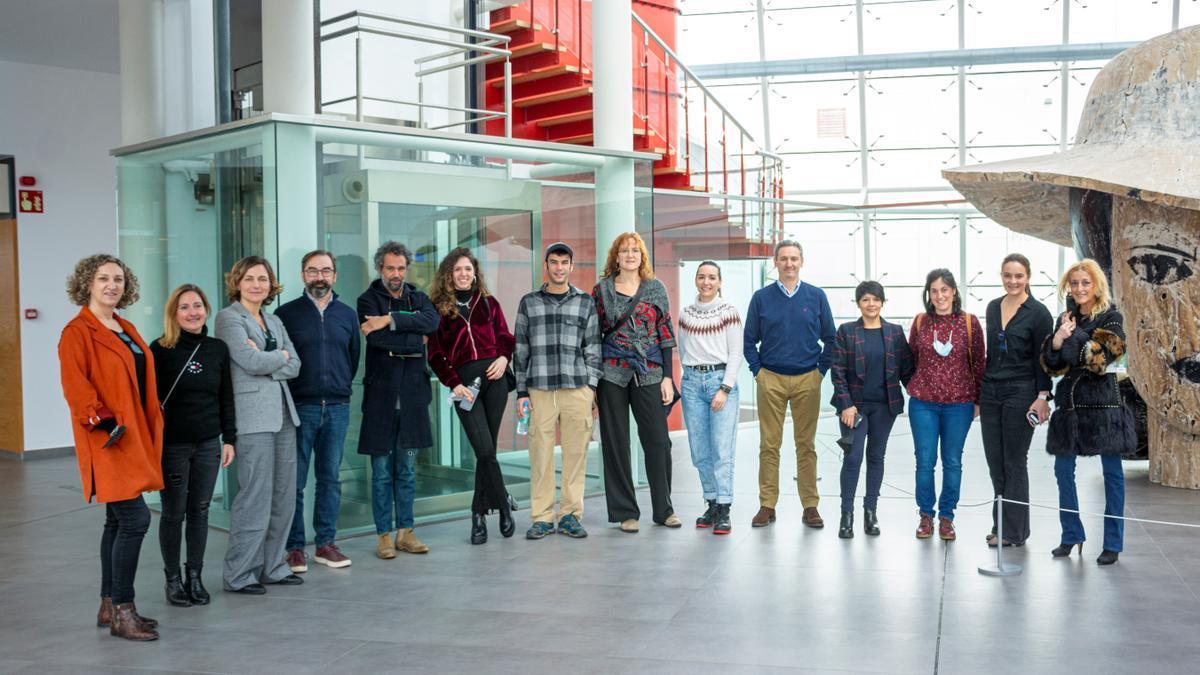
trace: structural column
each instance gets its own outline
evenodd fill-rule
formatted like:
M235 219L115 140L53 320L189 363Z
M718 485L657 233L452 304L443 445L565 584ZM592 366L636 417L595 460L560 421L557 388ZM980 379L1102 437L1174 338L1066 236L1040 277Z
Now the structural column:
M118 7L122 146L162 137L164 133L163 95L161 90L162 46L162 0L120 0Z
M310 115L315 112L315 33L313 0L262 0L262 58L264 113L273 112Z
M630 0L606 0L592 3L593 51L593 70L594 146L606 150L631 151L633 146L632 10ZM596 246L598 254L602 256L609 244L619 233L635 229L634 163L631 159L609 158L596 174Z

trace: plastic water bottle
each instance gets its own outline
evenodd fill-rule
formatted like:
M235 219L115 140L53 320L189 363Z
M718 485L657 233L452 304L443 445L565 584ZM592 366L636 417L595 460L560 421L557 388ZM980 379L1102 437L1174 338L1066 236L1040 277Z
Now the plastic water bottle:
M469 412L473 407L480 391L481 383L481 377L476 377L467 388L471 395L470 398L464 397L458 400L458 404L461 409Z
M516 424L516 433L523 436L528 434L528 426L530 418L530 406L528 401L524 401L521 405L519 411L519 415Z

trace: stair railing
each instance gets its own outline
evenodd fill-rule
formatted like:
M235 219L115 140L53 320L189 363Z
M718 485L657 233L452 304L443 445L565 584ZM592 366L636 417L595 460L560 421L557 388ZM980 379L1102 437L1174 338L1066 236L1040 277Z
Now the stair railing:
M354 95L321 101L319 111L324 113L327 107L354 101L354 117L358 122L365 119L365 103L378 102L417 108L417 126L433 129L441 129L472 125L494 119L505 119L505 138L512 137L512 82L510 36L490 32L415 20L373 12L354 10L320 22L319 40L322 50L326 44L343 37L353 36L355 52ZM415 58L413 76L417 82L417 100L408 100L368 94L364 89L363 39L368 34L405 41L444 46L448 50ZM431 75L469 67L501 59L504 63L504 109L500 111L425 102L425 78ZM463 119L427 126L425 118L426 108L463 114ZM353 20L353 25L326 32L326 28ZM445 33L445 38L416 32L412 29ZM364 19L382 24L362 24ZM412 121L397 117L389 117L397 121ZM431 65L448 59L448 63Z

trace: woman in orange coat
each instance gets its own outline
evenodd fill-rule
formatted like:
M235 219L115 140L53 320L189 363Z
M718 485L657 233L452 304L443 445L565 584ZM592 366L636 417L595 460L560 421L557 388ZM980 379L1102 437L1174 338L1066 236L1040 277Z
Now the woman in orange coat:
M161 457L163 423L158 403L152 354L132 324L115 313L139 299L137 279L123 262L111 255L97 254L80 260L67 282L68 297L82 309L64 328L59 345L62 386L69 407L84 497L106 504L106 517L101 544L101 605L96 624L110 627L111 635L133 640L153 640L158 638L155 621L139 616L134 605L134 581L141 545L151 517L141 493L163 489Z

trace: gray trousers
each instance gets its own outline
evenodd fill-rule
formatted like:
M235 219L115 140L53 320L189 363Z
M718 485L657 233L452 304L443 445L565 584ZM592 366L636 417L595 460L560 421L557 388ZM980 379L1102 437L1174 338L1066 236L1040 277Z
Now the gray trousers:
M292 573L284 558L286 541L292 523L296 502L296 429L286 417L283 428L277 433L238 434L236 463L238 482L238 491L232 504L229 543L224 562L223 578L225 590L237 590L253 583L273 583Z

